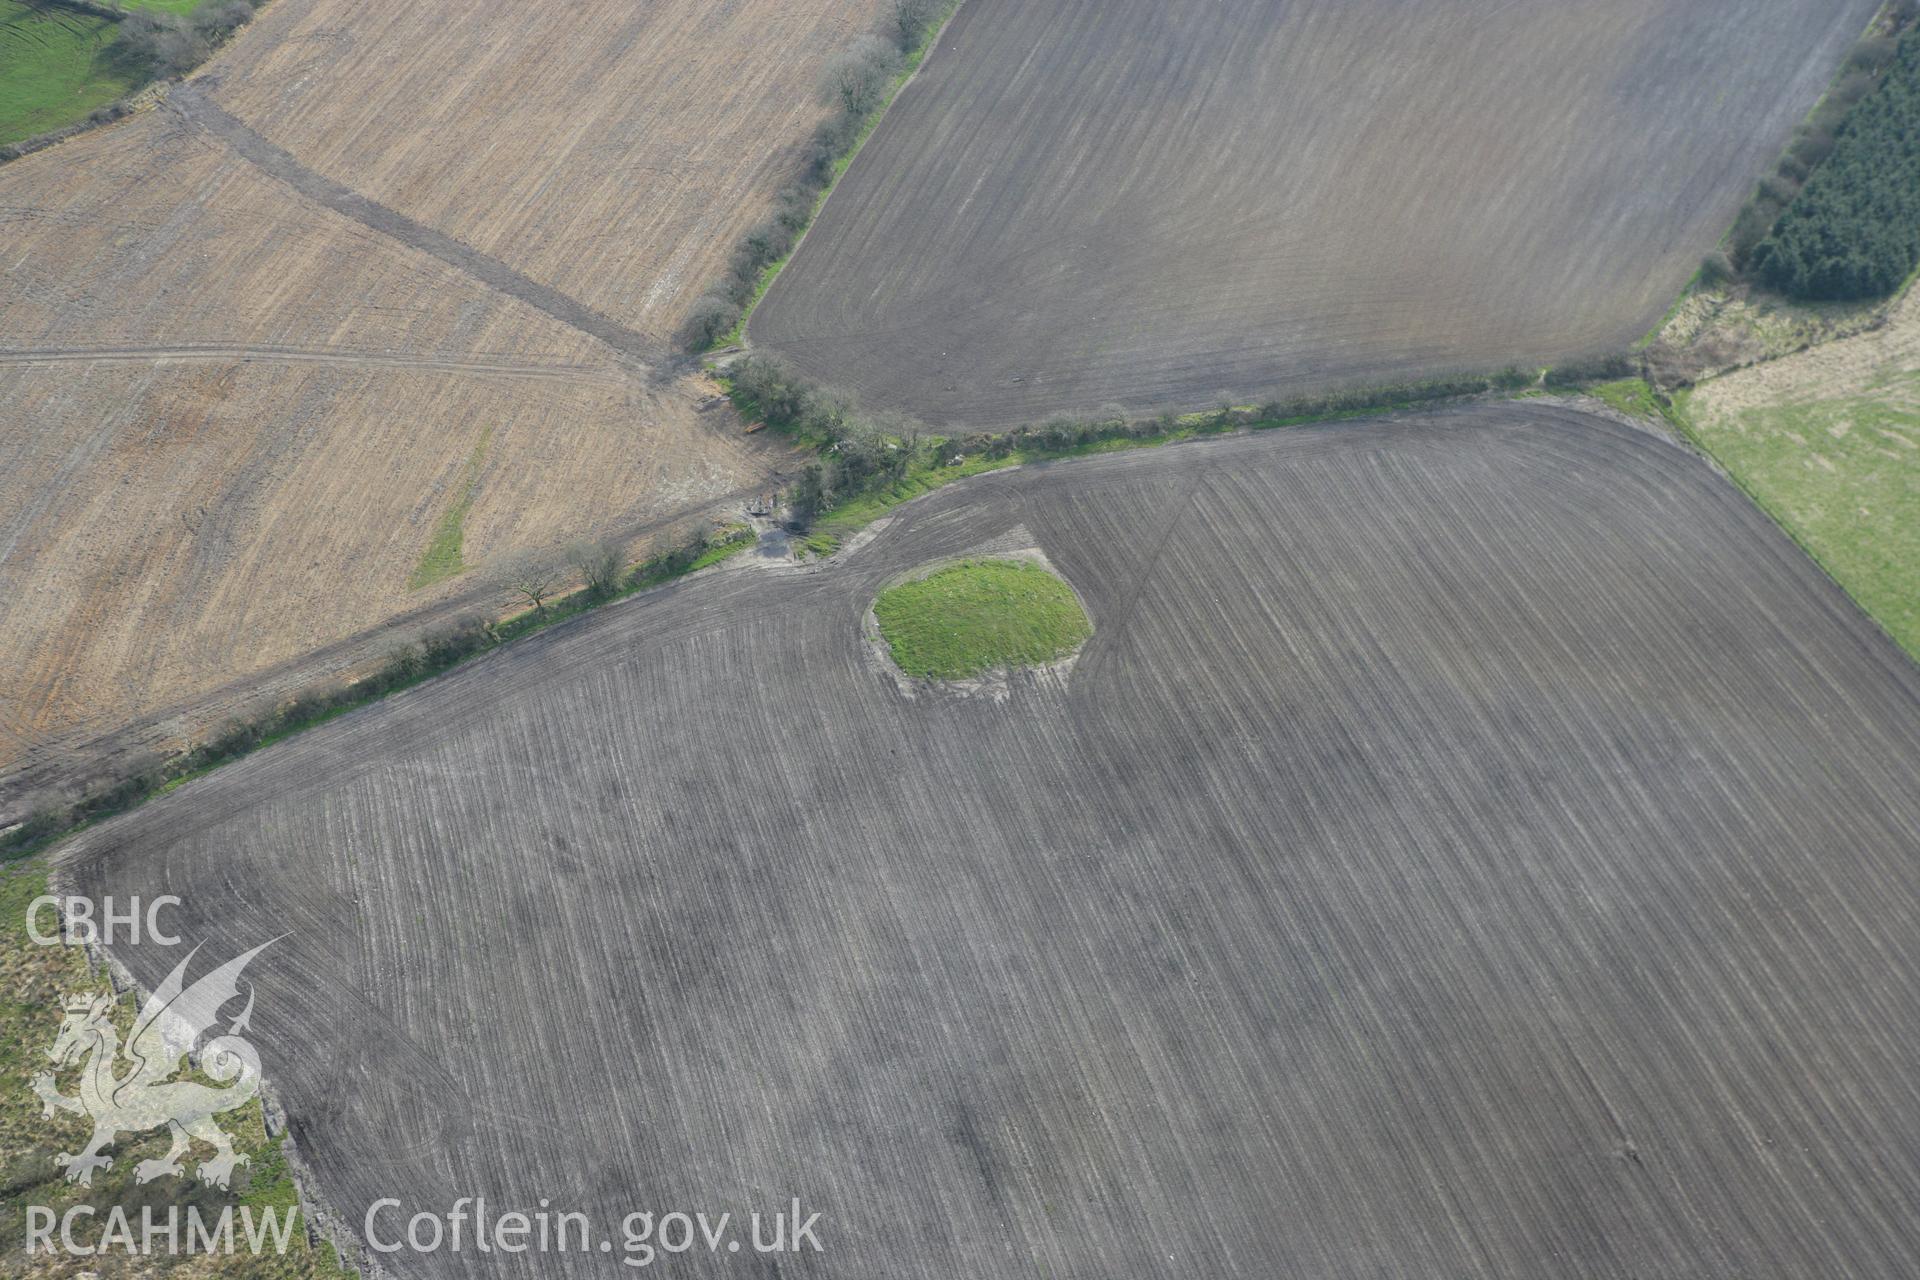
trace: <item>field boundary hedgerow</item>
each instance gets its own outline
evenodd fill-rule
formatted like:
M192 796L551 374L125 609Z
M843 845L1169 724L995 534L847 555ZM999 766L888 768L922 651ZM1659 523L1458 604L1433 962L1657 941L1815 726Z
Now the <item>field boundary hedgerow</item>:
M1473 1074L1512 1043L1472 1010L1538 1006L1537 969L1591 980L1552 995L1600 1012L1521 1079L1482 1072L1441 1098L1458 1127L1518 1145L1462 1144L1440 1173L1480 1210L1556 1177L1576 1144L1590 1168L1699 1151L1679 1173L1697 1186L1739 1178L1690 1222L1750 1208L1857 1222L1858 1232L1811 1239L1794 1219L1737 1256L1722 1232L1678 1233L1633 1177L1563 1180L1544 1213L1624 1212L1618 1273L1660 1274L1662 1257L1756 1259L1755 1275L1818 1275L1823 1256L1901 1247L1832 1187L1815 1203L1725 1136L1715 1087L1738 1068L1800 1104L1780 1130L1822 1139L1810 1160L1898 1167L1903 1128L1863 1145L1881 1112L1910 1098L1895 1064L1920 1036L1920 974L1887 995L1884 941L1905 927L1912 829L1920 828L1920 672L1898 665L1753 507L1670 444L1560 402L1473 402L1438 415L1266 433L1024 470L936 493L844 561L813 573L744 571L626 605L263 755L61 847L62 886L96 901L161 886L183 898L174 933L236 948L298 924L301 934L258 975L279 1088L325 1200L361 1211L374 1193L441 1210L452 1203L442 1162L408 1158L448 1131L433 1099L469 1080L529 1106L474 1106L468 1147L516 1154L456 1189L509 1204L525 1168L621 1168L625 1180L555 1201L603 1216L676 1202L624 1188L674 1184L686 1151L716 1152L709 1178L744 1204L808 1188L820 1165L817 1116L852 1117L829 1204L880 1210L823 1220L832 1271L899 1275L898 1249L866 1221L995 1220L1009 1201L1036 1205L997 1268L961 1238L928 1271L1016 1280L1061 1241L1123 1280L1201 1189L1243 1222L1272 1215L1273 1188L1359 1189L1367 1203L1308 1241L1282 1219L1257 1243L1261 1256L1381 1259L1381 1221L1407 1274L1472 1275L1483 1241L1435 1253L1451 1219L1443 1196L1405 1230L1404 1134L1430 1131L1436 1098L1395 1086L1437 1062ZM1070 672L989 684L971 698L908 689L874 659L864 612L883 585L945 558L1016 553L1040 545L1083 591L1098 637ZM1060 1000L1173 1014L1115 1088L1177 1115L1252 1114L1303 1077L1260 1019L1218 1018L1218 991L1319 1000L1325 977L1418 972L1358 1020L1305 1007L1311 1061L1368 1071L1324 1106L1271 1108L1276 1119L1201 1168L1189 1130L1131 1162L1198 1169L1116 1234L1105 1140L1088 1141L1087 1064L1111 1061L1111 1021L1054 1016ZM713 1064L695 1083L663 1072L617 1117L586 1105L551 1051L580 1035L585 992L600 1059ZM1699 1116L1697 1130L1615 1123L1581 1076L1580 1058L1604 1040L1632 1067L1639 1115ZM1680 969L1725 978L1649 1015L1637 966L1672 941ZM1782 975L1801 1020L1766 1036L1721 1012L1752 997L1756 975ZM965 1151L903 1187L888 1144L959 1125ZM799 1019L827 1029L817 1070L768 1069L779 1054L739 1049ZM1808 886L1833 913L1782 934L1780 897L1744 902L1728 886ZM1200 1275L1233 1271L1210 1221L1176 1243ZM1677 1012L1706 1027L1675 1079L1660 1075ZM1543 1257L1538 1230L1524 1221L1498 1240L1501 1257ZM342 1061L372 1086L350 1124L339 1118ZM135 979L153 983L178 957L124 946ZM1607 883L1630 916L1559 909ZM937 1094L924 1088L932 1053L967 1065ZM1824 1127L1851 1086L1866 1110L1845 1133ZM1881 1033L1855 1056L1832 1050L1836 1027ZM1572 930L1581 952L1628 960L1557 967ZM1599 849L1619 850L1620 880L1595 877ZM662 1032L664 1008L711 1011Z
M774 216L747 233L736 247L728 275L697 302L682 329L682 342L693 353L743 343L746 326L755 308L801 244L833 190L960 9L965 0L891 0L889 31L864 37L828 68L828 85L838 104L838 112L816 130L803 174L776 195ZM892 53L880 53L881 41Z
M1910 193L1887 191L1879 167L1909 172L1916 162L1907 130L1889 121L1913 115L1920 92L1920 1L1891 0L1880 9L1775 166L1660 322L1636 344L1641 366L1632 378L1586 388L1611 406L1632 416L1656 417L1717 470L1794 543L1873 625L1913 659L1920 662L1920 636L1897 602L1908 597L1898 578L1899 543L1866 539L1864 522L1850 529L1832 524L1834 511L1858 512L1860 522L1888 519L1890 507L1881 464L1850 474L1844 457L1856 418L1866 422L1877 407L1869 391L1831 434L1833 458L1816 457L1808 431L1778 433L1804 453L1805 476L1769 460L1766 429L1755 424L1734 433L1695 419L1693 396L1724 378L1899 325L1903 299L1920 275L1920 241L1897 209ZM1859 281L1878 271L1872 287L1848 291L1784 287L1767 262L1781 252L1785 233L1803 285L1816 273ZM1807 211L1808 194L1860 182L1879 185L1833 216ZM1815 414L1824 400L1747 406L1748 417ZM1825 482L1825 501L1809 503L1805 486Z
M576 548L573 558L585 581L573 590L530 593L531 606L498 622L471 615L428 634L422 641L397 646L373 674L346 683L314 687L291 698L266 715L229 723L188 750L129 769L118 781L94 787L74 801L40 809L0 836L0 863L25 858L98 821L128 811L240 757L419 684L505 644L566 621L611 602L661 586L726 559L755 544L747 525L731 525L705 532L627 568L610 543Z
M1644 363L1627 354L1595 358L1536 372L1514 369L1348 389L1190 413L1138 418L1116 411L1092 417L1059 416L1004 431L938 435L905 418L861 416L845 399L808 381L779 360L747 353L719 376L740 414L818 450L786 495L801 548L817 556L831 555L843 541L904 503L968 477L1000 469L1223 434L1372 416L1488 396L1584 389L1620 412L1642 417L1657 413L1694 449L1713 458L1663 391L1644 380ZM739 525L717 536L706 532L628 569L609 543L592 548L574 562L584 586L556 595L557 578L543 574L538 591L522 590L532 607L499 622L471 616L396 651L376 673L348 684L310 689L266 715L235 723L183 753L126 770L119 781L94 787L74 801L42 810L0 837L0 858L23 857L95 821L128 809L242 755L414 685L514 639L717 563L754 545L751 530ZM825 182L806 202L807 216L779 256L753 266L754 289L733 329L736 333L850 162L965 1L947 0L933 20L934 0L898 0L895 15L920 14L927 26L906 49L882 99L856 115L846 108L839 120L848 144L833 155ZM1782 528L1779 516L1736 476L1734 481Z
M738 412L821 452L789 490L788 511L803 533L802 546L817 555L830 555L844 539L903 503L967 477L1026 463L1064 459L1127 448L1152 447L1204 436L1372 416L1493 394L1509 394L1537 384L1543 375L1515 368L1406 383L1365 386L1199 412L1136 418L1117 412L1095 417L1058 416L1038 425L952 436L931 434L909 420L863 417L838 394L816 386L779 359L749 355L731 365L721 379Z
M317 686L292 697L264 716L234 720L187 751L143 762L72 800L36 810L0 837L0 863L28 857L99 821L116 816L245 755L421 683L513 641L572 619L604 605L670 583L743 552L757 541L748 525L732 525L694 536L627 569L612 543L576 547L572 559L582 585L560 593L557 575L544 569L504 584L527 598L531 607L497 622L472 614L395 650L376 672L348 683ZM836 440L813 435L794 417L769 425L820 449L838 467L866 449L889 452L872 432L905 427L909 467L864 472L858 489L826 490L834 505L804 513L801 546L816 556L831 555L843 540L907 501L972 476L1021 465L1248 431L1359 418L1512 392L1537 384L1540 375L1510 369L1487 375L1464 375L1410 384L1357 388L1251 406L1226 406L1210 411L1142 419L1058 420L1010 431L950 437L920 435L912 424L875 423L842 414L835 423L855 433ZM772 367L791 377L779 362L749 356L724 381L741 412L765 414L764 407L738 389L739 374ZM810 410L833 401L831 394L794 379L791 390ZM812 462L790 494L805 494Z

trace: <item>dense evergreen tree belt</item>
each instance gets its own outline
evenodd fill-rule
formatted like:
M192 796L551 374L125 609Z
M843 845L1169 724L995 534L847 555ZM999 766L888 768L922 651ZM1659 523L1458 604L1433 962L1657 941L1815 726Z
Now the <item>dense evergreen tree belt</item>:
M1842 125L1832 155L1811 176L1768 237L1755 251L1754 264L1765 285L1800 300L1836 300L1884 296L1897 288L1920 260L1920 38L1909 32L1875 90L1858 103Z

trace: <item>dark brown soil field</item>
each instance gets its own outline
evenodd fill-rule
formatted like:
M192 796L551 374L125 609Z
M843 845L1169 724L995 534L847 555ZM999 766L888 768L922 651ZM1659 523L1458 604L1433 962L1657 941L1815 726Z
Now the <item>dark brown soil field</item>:
M60 866L77 891L183 895L180 931L221 958L290 930L260 961L254 1025L318 1189L351 1224L379 1197L438 1212L473 1194L495 1207L747 1211L799 1199L821 1215L822 1254L665 1258L673 1274L914 1278L1013 1277L1883 1278L1920 1275L1920 976L1911 947L1920 903L1920 674L1770 522L1697 458L1648 433L1536 401L1207 442L984 476L903 508L877 536L814 571L732 570L619 604L243 761L74 840ZM1068 676L1013 678L998 698L903 690L870 658L860 619L883 583L946 555L1039 548L1083 598L1097 630ZM610 1256L440 1254L387 1260L399 1276L629 1274ZM118 954L150 985L179 953L132 947Z
M1239 401L1357 382L1374 383L1620 350L1648 330L1732 220L1751 185L1819 94L1878 0L1765 0L1739 5L1660 0L1535 3L1528 0L1071 0L1047 4L970 0L856 162L749 326L755 344L790 357L818 379L940 424L1000 425L1117 402L1134 409L1201 408L1222 392Z

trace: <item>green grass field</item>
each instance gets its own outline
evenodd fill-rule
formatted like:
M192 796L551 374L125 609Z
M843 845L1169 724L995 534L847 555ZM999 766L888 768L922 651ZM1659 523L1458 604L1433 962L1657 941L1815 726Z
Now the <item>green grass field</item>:
M912 676L948 679L964 678L995 669L1042 664L1065 655L1091 635L1091 624L1074 593L1063 581L1035 564L1010 560L980 560L960 563L889 589L877 600L874 611L897 666Z
M89 112L134 90L139 82L115 64L105 53L115 34L112 21L58 9L35 9L17 0L0 0L0 144L13 142L68 125L86 116Z
M1856 394L1773 403L1717 403L1712 384L1677 401L1698 443L1714 455L1739 481L1909 653L1920 659L1920 372L1886 372Z
M134 69L117 62L108 51L115 37L114 22L60 8L35 8L19 0L0 0L0 146L72 125L94 110L139 89L147 78ZM184 16L199 8L206 0L121 0L124 8Z
M1588 392L1612 408L1632 416L1651 419L1660 417L1659 406L1649 385L1642 378L1634 377L1596 384L1587 388Z

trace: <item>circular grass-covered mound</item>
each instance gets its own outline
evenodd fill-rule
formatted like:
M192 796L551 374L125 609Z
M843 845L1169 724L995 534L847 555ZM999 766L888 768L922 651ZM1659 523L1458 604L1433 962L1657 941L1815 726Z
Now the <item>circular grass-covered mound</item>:
M1070 586L1037 564L1005 558L963 561L884 591L873 610L896 665L910 676L957 680L997 669L1042 665L1068 654L1087 639L1093 627Z

